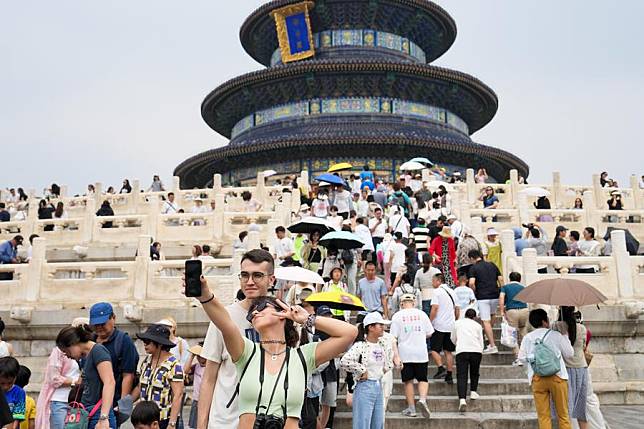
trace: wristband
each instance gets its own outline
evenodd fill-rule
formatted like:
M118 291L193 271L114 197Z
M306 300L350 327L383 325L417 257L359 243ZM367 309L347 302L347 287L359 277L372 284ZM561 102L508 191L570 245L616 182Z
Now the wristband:
M207 303L211 301L215 298L215 294L213 293L211 297L208 299L204 301L198 301L202 304L203 304Z
M304 325L307 331L311 332L315 324L316 320L316 315L314 314L310 314L312 315L309 315Z

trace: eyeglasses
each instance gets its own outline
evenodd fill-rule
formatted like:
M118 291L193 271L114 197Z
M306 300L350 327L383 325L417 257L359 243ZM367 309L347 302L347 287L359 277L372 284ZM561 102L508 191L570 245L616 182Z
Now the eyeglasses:
M256 283L261 282L268 274L261 272L254 272L250 273L246 272L241 272L238 276L241 281L246 282L251 278L252 278L253 282Z
M278 311L277 307L270 302L268 301L263 301L258 304L251 306L251 307L246 317L246 318L251 324L254 317L255 313L258 313L264 310L268 307L270 307Z

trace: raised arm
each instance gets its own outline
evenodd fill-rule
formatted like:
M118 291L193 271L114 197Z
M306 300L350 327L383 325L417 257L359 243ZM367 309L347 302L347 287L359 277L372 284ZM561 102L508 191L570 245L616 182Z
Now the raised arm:
M222 333L227 350L233 362L236 362L242 355L244 348L244 342L238 328L234 323L225 307L218 299L209 287L207 281L203 275L201 277L201 295L197 297L209 318ZM184 281L184 290L185 288L185 279Z
M316 345L315 360L315 366L317 367L347 351L357 336L357 328L354 326L342 321L326 317L315 317L315 329L325 333L331 337L321 342ZM283 311L274 313L277 317L287 318L297 323L304 325L311 316L300 306L294 306L290 307L278 300L278 304L282 307Z

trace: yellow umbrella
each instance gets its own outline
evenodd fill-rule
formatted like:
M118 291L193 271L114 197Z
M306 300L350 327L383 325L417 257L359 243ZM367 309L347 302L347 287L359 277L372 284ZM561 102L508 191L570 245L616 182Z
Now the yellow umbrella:
M343 310L365 310L364 304L362 302L358 297L345 292L333 291L326 292L321 292L312 294L304 300L307 302L317 306L322 305L326 305L332 309Z
M352 169L353 167L350 163L344 162L336 164L335 164L330 167L327 171L330 172L335 172L339 171Z

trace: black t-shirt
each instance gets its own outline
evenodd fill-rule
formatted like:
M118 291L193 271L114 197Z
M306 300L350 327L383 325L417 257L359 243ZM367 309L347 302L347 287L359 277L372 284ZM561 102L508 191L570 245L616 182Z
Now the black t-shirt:
M551 248L553 250L554 256L567 256L568 247L564 239L560 237L556 237Z
M475 295L478 300L494 299L498 299L500 294L498 286L498 278L501 274L497 266L489 262L481 260L472 265L469 272L469 277L475 279L476 290L475 291Z

